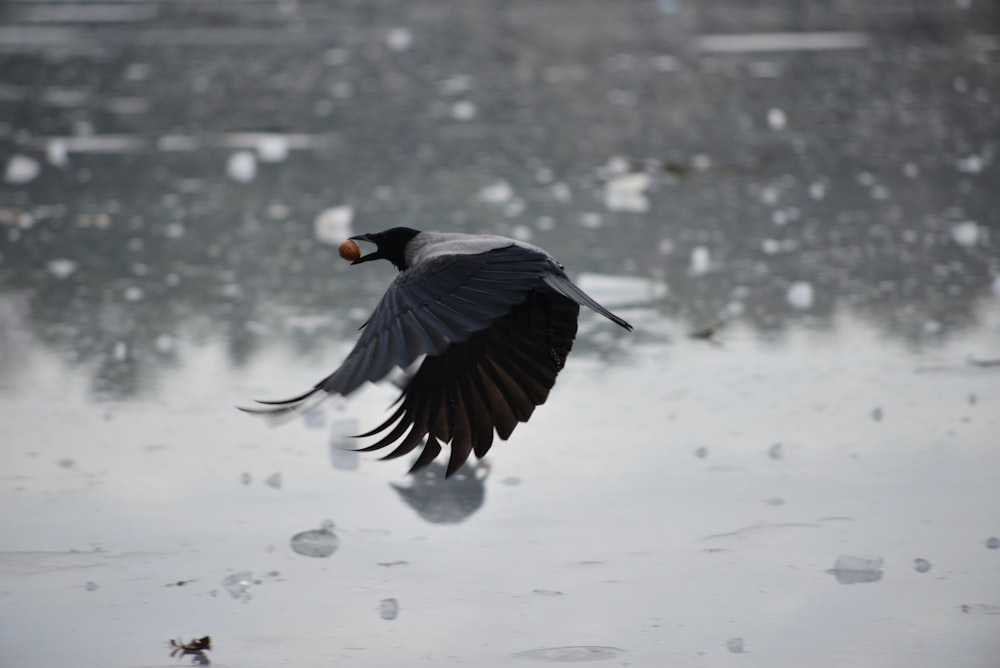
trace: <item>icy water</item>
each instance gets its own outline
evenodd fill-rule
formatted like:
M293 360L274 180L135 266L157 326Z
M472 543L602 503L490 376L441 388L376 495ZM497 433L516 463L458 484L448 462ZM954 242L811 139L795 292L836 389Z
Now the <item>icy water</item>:
M1000 207L998 179L1000 11L986 2L692 3L662 1L609 3L10 2L0 8L0 666L172 666L207 660L219 666L422 665L520 666L567 663L627 666L993 666L1000 654ZM351 435L380 423L397 390L376 385L274 429L233 407L299 393L337 366L393 274L391 266L348 266L335 252L345 235L395 226L509 234L552 250L584 289L637 326L630 335L589 312L549 401L483 460L445 482L442 465L408 477L409 463L350 452ZM212 649L170 652L207 635Z

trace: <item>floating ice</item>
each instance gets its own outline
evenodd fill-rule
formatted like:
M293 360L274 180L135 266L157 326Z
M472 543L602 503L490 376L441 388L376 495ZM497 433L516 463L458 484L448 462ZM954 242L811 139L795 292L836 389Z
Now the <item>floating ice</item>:
M663 298L669 291L667 284L663 282L639 277L606 275L602 274L586 273L578 275L576 282L584 291L591 295L599 302L609 307L618 307L640 303L646 303Z
M560 202L565 203L569 202L572 198L572 193L568 185L562 182L558 182L551 185L550 191L554 199Z
M809 309L813 305L814 299L814 290L811 284L807 282L800 281L792 284L788 289L786 296L787 301L792 307L802 310Z
M701 446L694 450L694 454L697 458L702 459L706 458L708 454L708 450L706 446Z
M239 151L232 154L227 161L226 171L228 176L235 181L243 183L250 182L256 177L257 169L257 160L253 153L246 151Z
M481 201L486 203L500 205L510 200L514 194L513 188L505 181L499 181L480 189L478 196Z
M324 243L338 245L352 235L352 224L354 212L353 207L342 205L326 209L318 214L314 222L314 233L317 240Z
M965 221L956 225L951 228L951 236L954 242L959 245L965 247L973 247L978 243L980 236L979 226L974 221Z
M65 279L74 273L78 267L75 261L63 258L48 261L47 266L49 273L59 279Z
M879 581L883 575L883 559L876 557L869 557L842 555L837 558L833 569L826 572L834 575L840 584L869 583Z
M643 213L649 210L650 206L649 200L645 195L645 191L651 183L651 178L647 173L634 173L622 174L609 179L605 189L605 206L612 211L619 211Z
M114 346L112 351L112 355L115 360L120 362L126 360L128 356L128 346L125 342L119 341Z
M461 121L469 121L475 118L478 112L477 106L473 102L466 100L459 100L454 103L451 108L450 114L453 119Z
M58 167L64 167L69 163L68 152L69 154L67 143L59 139L50 139L46 145L46 158L49 164Z
M9 158L6 166L4 179L8 184L19 185L27 183L33 180L40 174L41 168L39 162L33 158L24 155L16 154Z
M405 51L411 46L413 37L411 31L405 28L395 28L389 31L386 36L386 43L389 48L394 51L399 52Z
M162 354L168 354L173 352L175 348L175 340L170 334L161 334L154 340L154 346L157 351Z
M695 275L702 275L709 271L711 264L710 254L708 249L702 246L698 246L692 249L690 256L690 272Z
M144 294L141 288L134 286L130 286L124 291L123 296L126 301L131 302L135 302L139 301L143 298Z
M603 224L603 219L600 214L593 212L585 212L580 214L579 219L580 224L585 228L590 229L595 229L600 228Z
M959 172L970 174L978 174L983 170L984 162L981 156L973 154L958 160L956 166Z
M809 187L809 196L815 200L821 200L825 197L827 189L826 185L821 182L814 182Z
M727 650L732 653L744 653L744 640L738 637L728 640L725 644Z
M549 662L557 662L566 663L599 661L606 660L621 656L626 651L620 648L604 646L567 646L563 647L541 648L516 653L512 656L515 658Z
M291 548L297 553L305 556L317 558L325 558L331 556L339 547L339 538L331 531L332 527L301 532L293 536L290 541Z
M252 597L249 590L253 583L253 576L251 572L247 571L241 571L230 575L223 579L221 583L234 599L249 603Z
M259 139L257 147L257 154L260 161L272 163L281 162L287 159L289 152L289 145L287 139L283 136L278 134L262 135Z
M989 549L996 549L1000 548L1000 538L996 537L989 537L984 542L985 546Z
M782 109L776 108L770 108L767 113L767 121L772 130L781 130L785 128L787 124L787 115Z
M931 569L932 565L928 560L920 558L916 558L914 561L914 568L917 572L922 573L926 573Z
M387 598L380 601L379 606L379 615L384 620L393 620L397 618L399 610L398 600L394 598Z

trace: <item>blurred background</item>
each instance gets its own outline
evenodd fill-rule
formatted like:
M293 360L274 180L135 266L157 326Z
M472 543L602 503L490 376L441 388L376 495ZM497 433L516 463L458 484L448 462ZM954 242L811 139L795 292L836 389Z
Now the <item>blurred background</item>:
M601 660L613 665L730 665L734 654L755 654L769 665L993 665L1000 639L1000 486L1000 198L997 189L1000 129L1000 6L982 0L517 2L10 0L0 4L0 498L0 663L7 665L174 665L165 641L213 635L212 662L236 666L327 663L496 665ZM407 462L380 463L347 451L350 435L379 424L396 390L375 387L277 430L236 412L233 405L297 394L336 368L394 273L390 265L350 267L335 250L346 235L396 226L509 235L548 248L587 291L637 326L630 336L585 313L575 350L548 403L478 465L443 483L440 468L407 478Z

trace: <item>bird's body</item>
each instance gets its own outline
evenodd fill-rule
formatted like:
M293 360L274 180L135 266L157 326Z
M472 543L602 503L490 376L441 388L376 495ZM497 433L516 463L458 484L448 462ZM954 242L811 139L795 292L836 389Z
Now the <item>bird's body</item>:
M556 259L541 248L500 236L416 231L408 228L393 228L384 232L351 237L376 243L377 251L352 261L352 265L376 259L390 260L400 271L365 324L358 342L340 367L306 393L284 401L260 402L268 406L243 411L278 415L295 410L318 392L347 396L365 382L383 380L394 368L407 368L423 355L423 361L404 389L389 420L362 436L383 435L365 451L396 445L386 458L403 456L426 442L411 471L427 466L441 451L441 445L450 443L449 476L474 453L482 458L493 444L494 432L505 441L518 423L527 421L536 406L544 403L573 345L580 305L586 305L629 331L630 324L605 309L571 282Z

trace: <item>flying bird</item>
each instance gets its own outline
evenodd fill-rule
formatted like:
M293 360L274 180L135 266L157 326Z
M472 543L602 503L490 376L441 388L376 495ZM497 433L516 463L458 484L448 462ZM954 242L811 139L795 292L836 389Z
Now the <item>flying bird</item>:
M357 248L340 251L354 265L380 259L388 260L400 271L363 327L359 339L340 367L305 393L286 400L257 402L263 405L241 411L278 416L300 409L312 396L324 393L347 396L367 381L380 381L396 368L405 369L424 357L393 406L399 405L385 422L359 437L381 436L379 441L360 450L371 451L395 445L384 460L403 456L425 443L410 472L426 467L441 453L442 444L451 444L446 475L451 476L473 453L481 459L491 447L495 434L507 441L518 423L527 421L537 406L544 403L574 343L580 305L589 307L628 331L633 329L628 322L606 309L570 281L559 262L542 248L501 236L434 232L398 227L381 232L360 234L349 239L373 243L377 250L359 257Z

